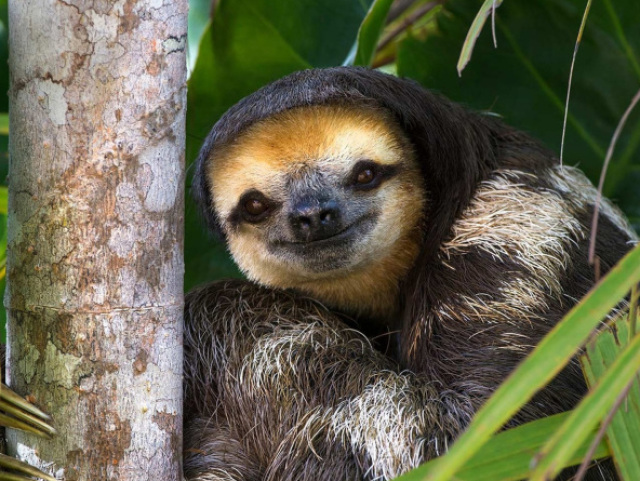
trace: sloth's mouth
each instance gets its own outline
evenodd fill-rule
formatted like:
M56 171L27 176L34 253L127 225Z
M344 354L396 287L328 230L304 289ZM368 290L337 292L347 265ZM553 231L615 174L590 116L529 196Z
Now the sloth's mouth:
M297 242L281 239L276 239L270 242L267 250L285 266L293 267L297 277L302 272L306 273L301 277L312 276L306 280L317 279L317 276L332 273L352 266L360 257L361 250L357 246L366 239L366 235L375 227L378 215L374 212L363 215L333 236L306 242Z
M309 249L314 250L323 248L329 246L334 248L346 243L350 244L356 234L364 234L372 228L375 222L375 214L367 214L348 225L343 229L335 234L325 238L306 241L294 241L278 239L271 242L272 246L276 248L284 248L293 250L302 253Z

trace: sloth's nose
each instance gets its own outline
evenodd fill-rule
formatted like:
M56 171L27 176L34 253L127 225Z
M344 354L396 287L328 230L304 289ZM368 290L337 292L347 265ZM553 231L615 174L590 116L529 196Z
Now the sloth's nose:
M321 201L315 200L311 201L307 200L299 202L294 206L289 214L289 222L293 233L297 241L308 242L325 239L333 236L339 233L341 228L340 209L338 203L332 199L331 200Z

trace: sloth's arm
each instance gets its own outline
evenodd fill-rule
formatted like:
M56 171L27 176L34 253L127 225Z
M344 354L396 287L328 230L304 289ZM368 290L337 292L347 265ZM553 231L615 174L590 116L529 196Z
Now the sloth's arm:
M188 295L186 308L185 363L186 430L185 439L185 471L189 480L227 479L232 480L265 479L283 481L289 480L388 479L446 450L447 444L468 422L474 405L464 393L448 391L412 374L399 372L394 364L374 349L360 333L350 329L328 310L311 300L280 291L266 289L244 281L232 281L213 284Z

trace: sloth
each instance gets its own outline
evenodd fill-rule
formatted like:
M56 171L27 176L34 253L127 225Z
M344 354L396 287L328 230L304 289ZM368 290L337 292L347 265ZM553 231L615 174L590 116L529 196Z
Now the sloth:
M185 476L192 481L231 480L388 480L444 452L469 423L474 413L532 348L594 284L596 274L587 259L589 228L597 192L579 169L560 165L555 156L537 141L488 114L472 112L410 81L367 69L342 67L300 71L266 86L233 106L212 128L196 162L192 189L206 223L223 241L248 280L218 281L189 293L185 309ZM511 420L511 426L572 408L586 390L579 363L575 360ZM635 243L635 235L620 212L607 200L601 201L596 251L603 274ZM591 468L588 479L616 479L614 471L604 462Z

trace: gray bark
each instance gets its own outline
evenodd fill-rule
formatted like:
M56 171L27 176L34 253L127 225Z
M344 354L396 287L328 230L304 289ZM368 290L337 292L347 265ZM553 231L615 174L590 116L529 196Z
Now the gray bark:
M186 71L185 59L187 0L17 0L10 2L10 172L8 284L5 300L9 318L9 383L19 394L32 396L36 403L53 415L59 435L49 442L14 430L9 433L9 449L20 458L64 480L113 480L156 481L181 479L183 257L183 207Z

